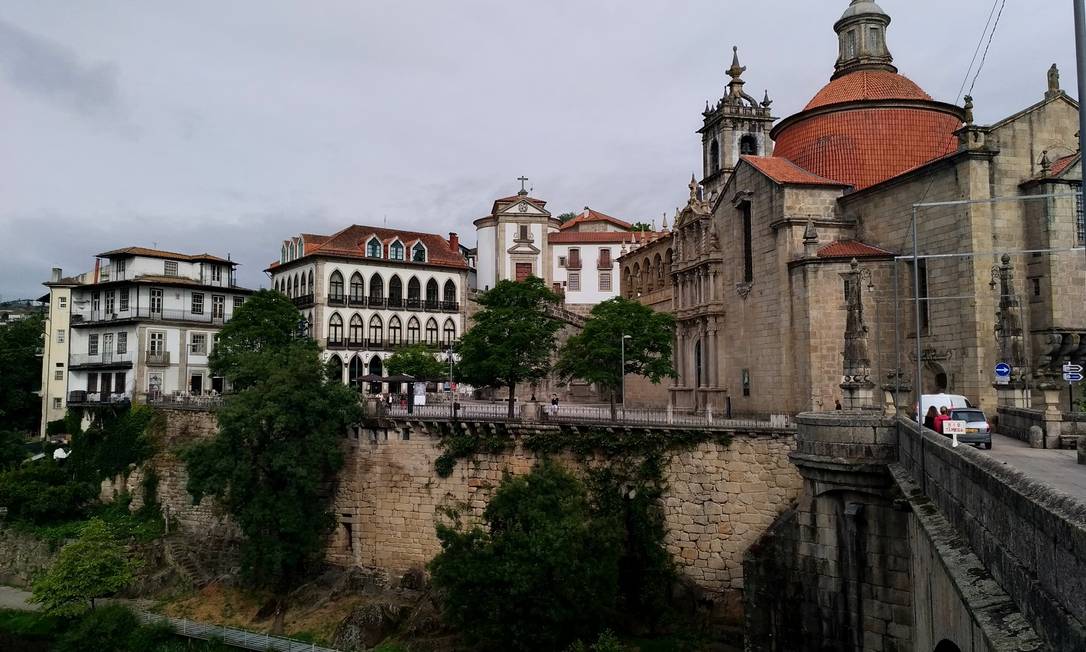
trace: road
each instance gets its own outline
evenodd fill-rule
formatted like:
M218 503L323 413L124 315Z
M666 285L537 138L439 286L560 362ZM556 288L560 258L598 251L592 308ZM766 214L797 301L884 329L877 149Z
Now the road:
M38 605L30 604L26 602L31 595L31 593L17 588L5 586L0 586L0 609L7 609L27 611L33 611L38 609Z
M1086 465L1077 465L1077 452L1073 450L1041 449L1030 448L1028 444L1019 440L994 433L992 437L993 446L991 451L983 451L993 458L1017 469L1035 480L1048 485L1064 493L1077 498L1086 504Z

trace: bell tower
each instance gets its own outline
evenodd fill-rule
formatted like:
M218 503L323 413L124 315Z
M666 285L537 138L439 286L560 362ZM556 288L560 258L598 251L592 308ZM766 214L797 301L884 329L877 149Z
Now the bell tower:
M701 184L710 203L727 182L743 155L768 156L772 154L772 142L769 135L774 119L770 111L771 102L767 90L761 103L744 91L745 81L741 78L747 68L739 63L738 47L733 47L733 58L731 67L725 72L730 78L725 95L712 106L707 101L703 116L703 126L698 132L702 135L703 151L703 176Z

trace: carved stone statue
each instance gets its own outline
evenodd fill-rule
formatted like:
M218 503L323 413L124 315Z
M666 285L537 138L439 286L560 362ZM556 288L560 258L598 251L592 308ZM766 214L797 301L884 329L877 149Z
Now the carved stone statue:
M965 124L970 126L974 124L974 104L973 99L969 94L964 97L964 120Z
M870 270L860 270L857 259L853 259L850 264L850 271L842 275L846 285L846 303L847 313L844 337L843 366L843 381L840 386L845 391L845 402L848 409L872 408L874 384L871 379L871 364L868 341L868 328L864 321L862 297L862 286L865 279L870 279Z
M1048 90L1051 92L1058 92L1061 90L1060 81L1060 73L1057 64L1053 63L1048 72Z

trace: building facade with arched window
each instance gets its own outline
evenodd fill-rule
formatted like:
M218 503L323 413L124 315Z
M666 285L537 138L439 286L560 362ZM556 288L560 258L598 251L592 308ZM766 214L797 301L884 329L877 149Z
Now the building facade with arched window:
M446 238L439 235L355 225L330 236L303 234L284 241L280 260L268 268L272 287L288 296L298 308L309 335L321 345L324 359L340 363L343 382L361 386L367 391L386 391L389 386L357 380L367 375L381 375L385 362L397 349L416 342L431 345L437 355L460 337L465 327L469 269L455 232Z

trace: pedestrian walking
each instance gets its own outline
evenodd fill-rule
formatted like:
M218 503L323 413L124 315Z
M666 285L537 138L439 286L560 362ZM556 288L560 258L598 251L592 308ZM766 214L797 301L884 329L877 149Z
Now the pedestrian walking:
M550 405L550 411L552 416L556 415L558 411L559 405L559 400L557 394L552 394Z
M935 419L935 425L934 430L940 434L944 434L944 423L950 419L948 410L945 406L940 408L940 413Z

